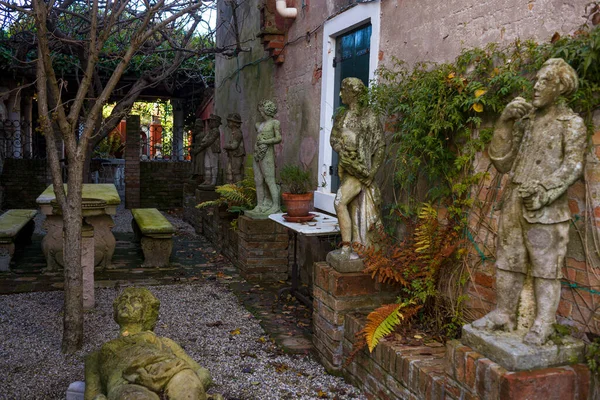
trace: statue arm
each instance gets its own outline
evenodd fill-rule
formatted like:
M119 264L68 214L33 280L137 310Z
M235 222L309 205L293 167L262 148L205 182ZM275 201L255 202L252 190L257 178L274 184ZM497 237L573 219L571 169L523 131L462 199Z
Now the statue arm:
M166 346L179 358L185 361L196 373L200 379L205 389L207 389L212 383L212 378L210 373L207 369L202 367L183 350L177 343L170 339L162 337L161 339L162 343Z
M271 128L273 131L273 137L269 139L264 139L260 141L261 143L259 144L274 145L280 143L282 140L282 138L280 130L280 122L277 120L273 120L273 122Z
M518 152L519 147L523 134L523 125L522 121L518 121L534 108L522 98L517 97L507 105L496 124L489 150L489 155L492 162L498 171L502 173L506 173L510 170Z
M102 390L102 386L99 368L99 352L97 351L88 355L85 360L85 387L84 400L102 400L106 399L105 395Z
M541 186L547 191L546 196L546 204L550 204L563 194L574 182L582 176L583 171L586 143L586 128L583 119L578 116L574 116L565 121L565 130L562 138L564 151L563 160L561 167L540 181Z

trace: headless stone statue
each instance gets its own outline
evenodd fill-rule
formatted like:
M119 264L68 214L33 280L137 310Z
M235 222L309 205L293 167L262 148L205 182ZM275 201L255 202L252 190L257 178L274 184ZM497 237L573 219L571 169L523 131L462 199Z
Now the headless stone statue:
M497 122L489 151L491 159L498 172L510 174L505 192L499 226L496 261L497 308L472 324L475 329L512 331L516 329L519 300L529 264L533 281L536 309L534 322L524 337L523 342L530 345L543 345L553 332L553 325L560 298L561 272L566 256L571 213L568 206L567 189L582 176L586 143L586 130L583 120L564 104L557 102L559 96L574 94L579 86L576 72L563 59L548 59L537 74L532 104L519 96L508 104Z
M209 371L199 365L176 343L170 339L158 336L153 332L158 316L160 302L146 288L127 288L114 302L114 317L120 328L120 337L104 344L99 351L93 352L86 358L85 369L85 400L157 400L161 399L176 400L204 400L208 399L223 400L221 395L207 395L205 390L212 383Z
M244 166L245 150L243 138L243 134L241 128L242 121L240 115L236 113L232 113L227 118L227 125L230 131L230 138L228 143L224 147L227 153L228 159L227 173L226 175L228 183L238 182L242 181L244 173Z
M345 78L341 86L341 95L343 103L348 105L348 109L343 109L336 115L330 138L331 147L339 154L339 164L338 168L341 184L337 192L334 205L339 222L343 245L340 256L344 258L350 258L351 252L350 243L357 242L367 246L374 243L373 234L375 228L381 224L380 210L381 202L381 197L378 185L374 182L374 178L383 161L385 149L385 145L381 123L373 111L367 106L361 106L359 100L361 95L367 89L359 78Z
M258 110L264 122L256 123L257 137L254 150L253 167L255 178L257 201L257 206L252 210L245 212L245 215L258 219L266 219L271 214L280 212L280 197L278 188L275 179L275 159L274 146L282 141L279 121L273 118L277 112L277 107L275 103L269 100L264 100L259 104Z

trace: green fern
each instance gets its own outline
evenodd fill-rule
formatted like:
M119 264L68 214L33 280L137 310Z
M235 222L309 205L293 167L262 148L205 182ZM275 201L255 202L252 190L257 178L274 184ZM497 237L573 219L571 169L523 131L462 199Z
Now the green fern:
M230 183L218 186L215 188L215 192L221 196L218 199L204 202L197 205L196 208L218 207L224 205L228 206L228 211L233 212L240 212L240 211L254 208L256 204L256 192L254 180L254 176L252 168L247 168L245 177L242 181L235 183Z
M415 306L413 301L407 301L407 302L388 304L382 306L370 313L367 317L367 323L362 331L370 352L376 347L380 340L391 333L397 325L407 318L411 318L422 306Z

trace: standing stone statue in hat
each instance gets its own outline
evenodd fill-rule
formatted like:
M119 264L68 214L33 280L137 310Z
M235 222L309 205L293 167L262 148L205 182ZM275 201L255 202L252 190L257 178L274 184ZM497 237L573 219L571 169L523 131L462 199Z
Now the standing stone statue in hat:
M561 292L561 270L565 261L571 215L568 205L567 189L582 176L586 143L586 128L583 120L564 103L558 101L559 97L574 94L579 86L576 71L562 59L548 59L538 71L531 104L519 96L506 106L497 123L489 150L490 159L499 172L508 174L509 178L504 194L499 226L496 261L497 308L472 324L477 329L513 331L517 326L517 314L520 297L529 263L533 280L536 310L534 322L522 340L529 345L543 345L552 333Z
M204 174L204 158L205 148L201 148L201 144L203 140L204 136L204 124L201 118L197 118L195 121L194 126L192 131L194 136L193 141L193 145L191 150L192 164L192 175L191 180L198 182L202 178Z
M244 171L245 145L244 145L243 134L241 128L242 121L240 115L237 113L228 114L227 121L227 125L230 131L230 137L228 143L223 148L227 151L228 161L226 177L228 183L239 182L243 179Z
M211 114L209 120L209 131L204 137L200 145L200 148L205 149L204 166L204 180L201 185L213 186L216 185L218 175L219 155L221 151L220 138L220 132L221 118L217 115Z

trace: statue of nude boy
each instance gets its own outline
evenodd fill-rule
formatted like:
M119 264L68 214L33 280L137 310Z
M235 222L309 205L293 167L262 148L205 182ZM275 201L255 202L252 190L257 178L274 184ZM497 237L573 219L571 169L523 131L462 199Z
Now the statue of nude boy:
M254 152L253 165L255 180L257 199L257 206L245 214L257 218L266 217L271 214L280 212L280 207L279 190L275 180L275 159L274 146L282 141L282 137L280 131L280 122L273 118L277 112L277 107L275 103L269 100L264 100L259 104L258 110L264 122L256 123L257 137Z
M120 337L104 344L99 351L93 352L86 358L85 373L85 400L158 400L162 399L177 400L204 400L209 399L222 400L222 395L206 395L205 390L212 383L209 371L199 365L176 343L170 339L157 336L153 331L158 317L159 301L150 291L144 288L127 288L113 303L115 321L120 325Z
M569 226L571 217L567 197L567 188L582 176L586 143L586 130L583 120L564 104L557 102L559 96L574 94L579 86L576 72L563 59L548 59L538 73L531 105L519 96L508 104L497 122L489 151L491 159L498 172L510 174L505 192L499 226L496 262L497 308L472 324L474 328L492 330L500 329L511 331L517 326L517 311L521 292L527 272L527 264L531 265L536 303L535 321L522 341L535 346L544 344L552 333L560 297L560 280L567 249Z

